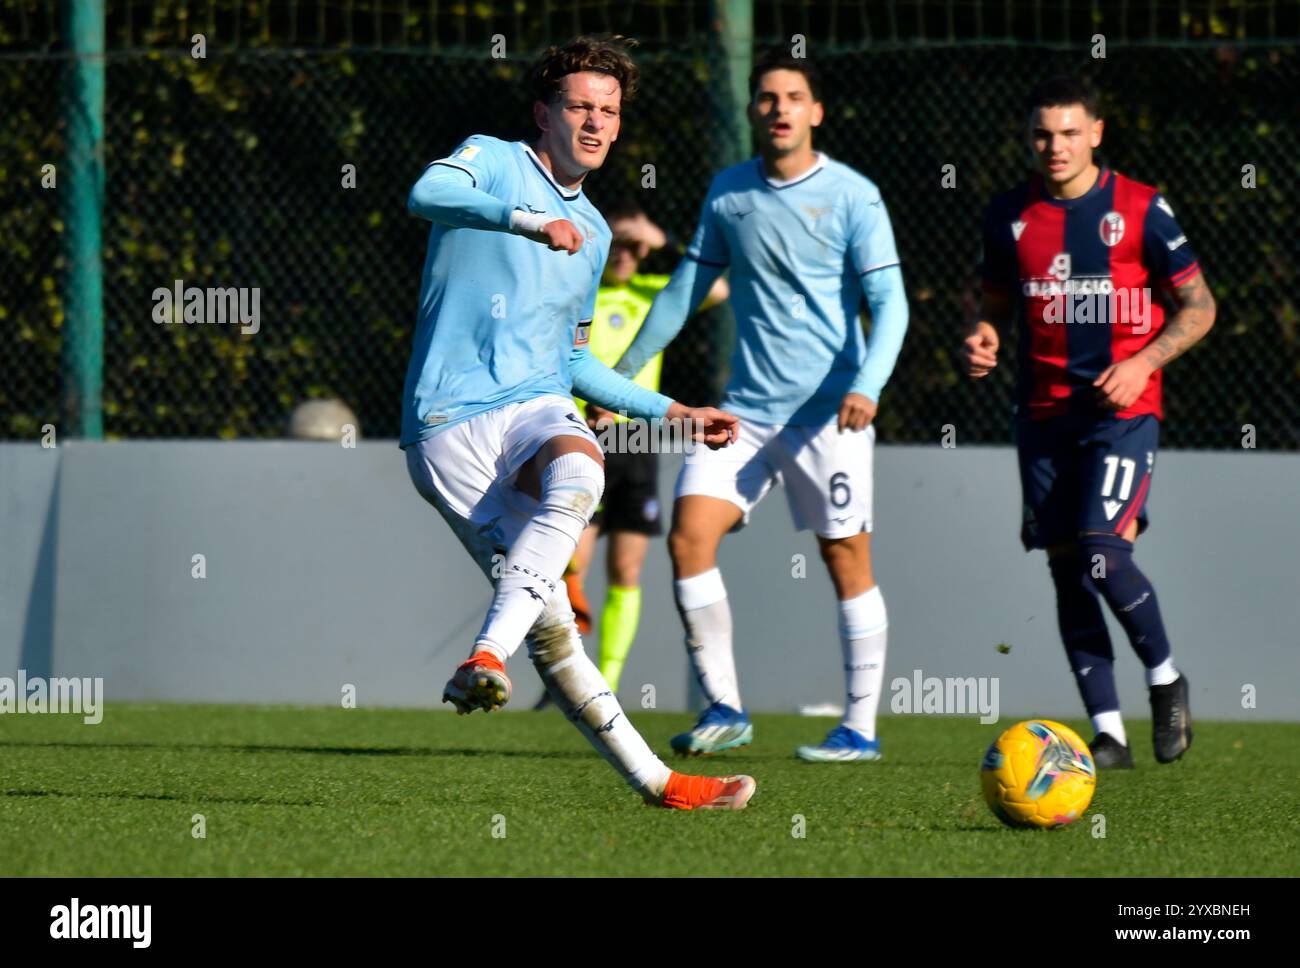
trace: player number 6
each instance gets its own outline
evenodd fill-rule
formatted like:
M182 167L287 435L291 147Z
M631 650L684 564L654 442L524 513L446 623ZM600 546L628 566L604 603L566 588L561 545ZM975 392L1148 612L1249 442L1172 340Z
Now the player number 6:
M836 508L844 508L850 503L851 493L847 472L838 472L830 477L830 498L832 505ZM842 494L842 499L836 496Z

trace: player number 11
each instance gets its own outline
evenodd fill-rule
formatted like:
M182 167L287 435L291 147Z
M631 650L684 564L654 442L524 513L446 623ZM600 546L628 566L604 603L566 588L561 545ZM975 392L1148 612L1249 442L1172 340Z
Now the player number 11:
M1101 491L1101 496L1110 497L1115 480L1117 467L1123 466L1124 476L1118 497L1120 501L1128 501L1136 468L1136 464L1134 460L1111 455L1104 458L1106 466L1106 472Z

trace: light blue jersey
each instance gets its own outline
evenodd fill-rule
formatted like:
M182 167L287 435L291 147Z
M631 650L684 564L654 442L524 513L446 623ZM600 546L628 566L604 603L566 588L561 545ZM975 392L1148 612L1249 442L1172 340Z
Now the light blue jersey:
M878 190L871 181L843 164L819 154L817 163L806 173L785 182L768 178L758 157L723 170L714 179L704 203L697 232L672 283L657 300L639 338L619 362L617 370L630 373L674 334L712 280L727 267L737 331L729 379L721 407L742 417L768 424L818 425L834 417L850 390L877 401L899 353L908 318L891 223ZM865 291L871 304L873 319L870 353L857 315Z
M663 417L671 400L616 375L587 352L586 343L600 279L612 238L604 218L580 191L561 187L527 144L474 135L447 157L429 165L410 193L409 211L433 221L425 257L414 344L404 386L401 443L404 447L486 411L548 394L570 397L576 387L582 397L641 417ZM515 209L569 220L587 239L574 256L510 232L510 218Z

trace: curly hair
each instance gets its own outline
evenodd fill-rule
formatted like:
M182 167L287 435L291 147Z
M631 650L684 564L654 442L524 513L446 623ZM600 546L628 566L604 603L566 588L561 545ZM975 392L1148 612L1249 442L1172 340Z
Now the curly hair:
M563 77L578 72L595 72L612 76L620 83L623 101L631 100L635 95L639 78L639 70L627 51L638 44L636 40L620 35L595 36L584 35L575 38L560 46L550 46L532 68L529 77L530 86L537 100L548 104L560 95Z

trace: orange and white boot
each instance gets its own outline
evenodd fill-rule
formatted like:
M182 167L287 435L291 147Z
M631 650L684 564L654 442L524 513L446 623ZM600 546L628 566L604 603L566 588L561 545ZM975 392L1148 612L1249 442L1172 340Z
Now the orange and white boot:
M740 810L745 808L756 789L756 781L748 775L735 775L718 778L714 777L689 775L673 771L670 776L660 797L647 802L666 808L683 810L702 809Z
M575 616L575 622L581 634L586 635L592 633L592 617L590 605L586 597L580 576L576 571L568 570L563 576L569 601Z
M459 666L444 688L443 702L453 702L458 714L469 714L475 709L482 709L486 712L496 711L509 702L511 691L511 684L502 662L492 652L480 651Z

